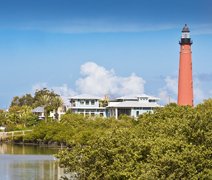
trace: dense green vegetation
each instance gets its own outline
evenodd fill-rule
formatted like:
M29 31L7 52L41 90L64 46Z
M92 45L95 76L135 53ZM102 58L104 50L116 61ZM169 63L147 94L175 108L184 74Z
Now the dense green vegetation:
M56 142L66 144L67 148L60 151L57 156L60 160L60 164L66 168L68 172L77 172L80 179L212 179L212 99L210 99L194 108L188 106L184 107L180 107L175 104L166 105L166 107L157 109L153 114L145 114L139 117L139 119L135 120L125 116L121 117L120 120L110 119L82 117L81 115L67 114L63 116L61 122L42 123L38 125L30 136L28 136L28 141L38 142L42 141L46 143L51 142Z
M16 130L20 130L28 128L30 128L37 125L40 121L37 116L32 113L32 109L37 107L39 106L43 106L44 108L45 118L47 122L50 111L57 110L60 106L64 105L63 104L61 97L57 94L45 88L44 89L38 90L35 93L33 97L31 94L27 94L20 97L16 96L14 97L8 110L9 111L6 111L0 110L0 126L5 126L7 131ZM58 115L57 117L56 115L56 120L58 117ZM57 111L56 114L57 115Z
M25 105L21 106L11 106L8 111L6 111L0 110L0 126L6 127L6 131L19 130L30 128L38 123L39 121L38 117L36 116L31 112L32 108L32 107Z
M62 102L55 100L58 96L50 91L44 89L40 92L37 92L33 98L28 95L14 98L12 103L8 112L0 111L0 124L12 130L27 128L33 129L33 132L23 137L25 142L64 145L67 146L56 155L61 165L66 168L67 172L76 172L79 179L212 179L212 99L207 100L193 108L188 106L178 106L175 104L170 104L162 108L158 108L152 113L143 114L136 120L127 116L123 116L116 120L112 118L89 117L85 117L68 112L62 116L61 122L51 119L45 121L41 121L31 113L31 109L39 105L44 105L46 110L46 116L50 110L57 108Z

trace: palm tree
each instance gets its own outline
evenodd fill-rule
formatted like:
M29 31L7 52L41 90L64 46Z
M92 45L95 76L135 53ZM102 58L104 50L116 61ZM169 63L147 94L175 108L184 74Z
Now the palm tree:
M55 117L58 121L58 108L63 106L63 101L61 97L57 96L53 98L53 104L55 112Z
M48 89L44 88L44 89L37 91L36 91L34 99L34 105L35 107L42 106L44 107L44 111L45 119L46 122L51 111L55 110L56 118L57 120L58 116L58 108L62 106L63 104L63 102L59 95L53 92L54 91L49 91Z
M51 97L49 95L45 94L45 95L40 96L37 102L37 104L38 104L44 107L44 110L45 122L47 122L49 114L49 113L51 110L50 104L51 100Z

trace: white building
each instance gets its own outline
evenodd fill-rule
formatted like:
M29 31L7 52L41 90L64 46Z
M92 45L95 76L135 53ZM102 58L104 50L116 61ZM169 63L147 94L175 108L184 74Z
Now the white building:
M70 98L70 102L71 104L70 108L73 113L82 114L86 116L86 115L91 116L99 116L106 117L106 107L104 107L103 103L103 99L95 96L93 96L82 94L84 95L80 95L76 96Z
M36 108L32 110L32 113L38 116L39 119L45 119L44 108L45 107L38 106L40 107L36 107Z
M146 112L152 112L155 108L160 107L162 107L158 104L159 98L154 97L143 94L143 95L128 97L121 97L109 102L108 106L107 107L107 113L108 117L115 117L117 120L120 115L125 114L129 116L137 118L140 115Z
M59 107L56 112L56 110L51 111L48 117L55 119L56 119L60 120L62 115L65 114L66 110L66 108L64 105L63 107ZM45 119L45 114L44 107L42 106L38 106L40 107L37 107L34 109L32 111L33 114L37 115L40 120Z
M102 98L97 97L88 95L81 95L75 96L70 98L70 102L71 104L70 108L73 113L81 114L90 116L115 117L117 120L120 115L125 114L129 116L137 118L140 115L146 112L151 112L157 107L162 107L158 104L159 98L154 97L143 94L143 95L128 97L122 97L109 101L109 103L104 104L104 99Z

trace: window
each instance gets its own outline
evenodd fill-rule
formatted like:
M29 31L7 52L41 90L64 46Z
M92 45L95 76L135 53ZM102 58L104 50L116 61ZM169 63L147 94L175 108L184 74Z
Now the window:
M91 105L94 105L95 104L95 100L91 100Z
M147 101L148 99L149 98L141 97L140 100L143 101Z
M153 108L149 107L143 107L143 110L151 110Z
M82 100L80 100L80 104L83 105L84 103L84 101Z
M136 117L140 116L139 115L139 111L136 111Z
M71 102L74 107L75 105L75 101L74 100Z
M89 105L89 100L84 101L86 102L86 105Z
M75 107L76 105L76 101L75 100L71 100L70 102L72 107Z

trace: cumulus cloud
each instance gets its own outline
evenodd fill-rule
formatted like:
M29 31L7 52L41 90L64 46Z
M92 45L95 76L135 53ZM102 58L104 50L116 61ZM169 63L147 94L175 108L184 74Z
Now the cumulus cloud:
M94 95L102 96L104 95L119 96L136 94L140 94L144 93L144 86L145 82L142 77L137 76L133 72L129 77L125 77L117 76L113 70L108 70L101 66L100 66L93 62L87 62L81 66L81 73L82 77L76 81L76 85L78 92L83 93Z
M67 84L63 84L62 86L55 86L50 89L54 90L55 93L59 94L62 98L65 104L68 105L69 103L69 98L74 95L76 95L76 93L73 89L69 88Z
M133 72L130 76L126 77L117 76L114 71L115 70L108 70L104 67L100 66L93 62L88 62L82 65L81 66L81 77L77 80L76 81L76 91L72 88L68 87L68 85L64 84L60 86L50 86L46 83L44 82L35 84L32 88L32 93L33 95L36 90L39 90L45 88L52 90L61 96L66 104L68 104L68 98L69 98L74 95L79 94L85 94L94 95L102 97L105 95L108 95L112 97L140 94L144 93L144 86L145 82L142 77L137 76Z
M65 104L69 104L68 99L72 96L78 94L87 94L94 95L102 97L108 95L111 97L115 97L122 96L143 94L144 90L145 80L141 77L140 77L133 73L126 77L118 76L113 69L108 69L93 62L88 62L80 66L80 77L76 80L76 84L75 88L71 88L66 84L59 86L50 86L46 83L38 83L34 85L32 89L33 93L37 90L41 89L46 88L53 90L63 98ZM163 87L159 89L158 95L161 99L161 103L166 104L172 102L177 102L178 84L178 78L175 74L174 76L168 76L163 79L164 83L165 83ZM194 100L195 104L196 104L212 96L212 90L207 90L202 87L203 83L203 79L209 81L211 76L207 74L203 76L194 76Z

